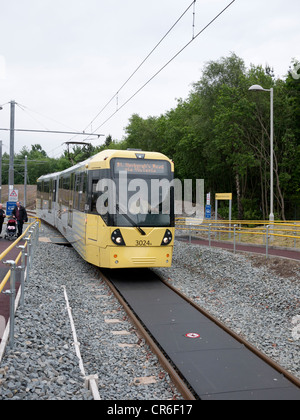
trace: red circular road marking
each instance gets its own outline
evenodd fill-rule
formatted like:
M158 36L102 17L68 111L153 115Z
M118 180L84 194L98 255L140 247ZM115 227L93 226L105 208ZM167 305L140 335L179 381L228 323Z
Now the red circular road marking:
M200 334L196 333L189 333L184 336L188 338L194 338L192 339L199 338L200 338Z

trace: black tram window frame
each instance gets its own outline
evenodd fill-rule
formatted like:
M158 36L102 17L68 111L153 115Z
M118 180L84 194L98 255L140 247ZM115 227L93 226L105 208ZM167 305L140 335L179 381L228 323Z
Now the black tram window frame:
M74 188L73 201L73 208L74 210L78 210L79 206L79 202L80 196L79 198L80 190L80 174L81 173L77 172L75 174Z
M56 201L57 193L57 188L58 182L56 178L53 178L52 193L52 200L55 204Z
M84 171L79 171L75 173L73 191L74 191L73 202L73 209L81 212L85 212L86 198L86 172Z
M88 172L87 203L88 213L91 214L97 215L102 218L106 225L110 226L111 217L108 213L104 215L100 215L97 211L96 204L99 197L101 193L96 192L96 187L98 183L101 179L111 179L111 169L99 169L97 170L92 170Z
M70 173L68 174L62 175L62 203L65 207L69 208L70 194L71 179L71 175Z
M38 181L37 184L37 198L40 198L41 197L42 189L42 181Z
M86 208L87 198L87 175L86 171L82 171L80 175L80 186L82 193L79 198L79 205L78 210L82 212L85 212Z
M171 182L174 180L174 173L171 164L168 160L150 159L141 160L132 158L113 158L111 161L111 176L117 186L117 201L118 199L118 193L119 173L122 171L127 172L128 183L136 178L141 178L147 182L152 179L161 180L165 179ZM149 220L141 223L129 214L127 218L125 217L123 221L124 225L118 222L119 217L118 212L114 215L111 216L110 226L118 226L125 227L139 225L142 227L166 227L171 228L175 226L175 213L174 190L174 186L170 186L170 211L168 223L156 224ZM153 171L151 169L138 172L134 172L134 165L143 167L143 163L147 165L156 164L157 166ZM125 170L127 162L132 168L132 172L128 172ZM120 162L120 169L116 169L116 163ZM159 216L154 214L154 217ZM162 168L158 167L163 166Z

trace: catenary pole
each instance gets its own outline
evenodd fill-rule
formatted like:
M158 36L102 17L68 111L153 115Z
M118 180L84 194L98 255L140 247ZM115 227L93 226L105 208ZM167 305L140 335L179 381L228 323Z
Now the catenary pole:
M12 190L14 187L14 143L15 123L15 105L16 105L15 101L10 102L11 106L11 110L10 127L10 149L9 170L9 190Z

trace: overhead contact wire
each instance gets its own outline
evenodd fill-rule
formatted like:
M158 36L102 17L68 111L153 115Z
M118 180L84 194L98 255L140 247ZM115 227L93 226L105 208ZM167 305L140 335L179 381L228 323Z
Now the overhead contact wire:
M156 77L176 58L193 42L209 27L236 1L237 0L233 0L217 15L204 27L182 48L162 67L142 86L125 102L112 114L99 126L98 126L94 132L95 132L104 125L115 115L124 107L137 95Z
M163 37L155 46L141 63L130 76L123 84L118 90L106 104L99 112L96 116L88 125L85 129L84 131L93 123L110 104L114 99L114 98L118 96L120 92L129 82L133 77L140 69L160 45L170 33L180 21L194 4L195 4L195 0L194 0L182 14L176 21Z

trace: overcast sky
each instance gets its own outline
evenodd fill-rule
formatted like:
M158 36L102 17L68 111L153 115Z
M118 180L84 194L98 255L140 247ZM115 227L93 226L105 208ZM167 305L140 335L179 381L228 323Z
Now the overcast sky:
M155 52L99 117L91 124L94 118L192 2L192 0L31 0L0 0L0 103L4 108L0 113L0 128L9 128L9 101L14 100L21 106L16 108L16 128L87 131L94 131L181 49L186 44L193 38L193 7L184 17ZM264 66L268 64L273 67L277 76L283 77L288 71L292 58L300 59L300 0L236 0L230 8L187 48L129 103L96 132L121 140L131 115L136 113L143 117L158 116L176 106L176 98L187 98L193 83L199 80L205 63L235 53L245 60L247 67L251 63ZM32 144L39 143L51 157L60 157L65 147L61 144L71 139L70 135L29 134L15 133L15 147L17 152L25 145L30 149ZM195 21L194 33L196 34L228 4L230 0L197 0L195 7ZM0 131L0 138L3 142L3 152L9 152L9 133ZM94 145L100 145L106 138L93 140ZM79 136L73 139L81 141L85 138Z

